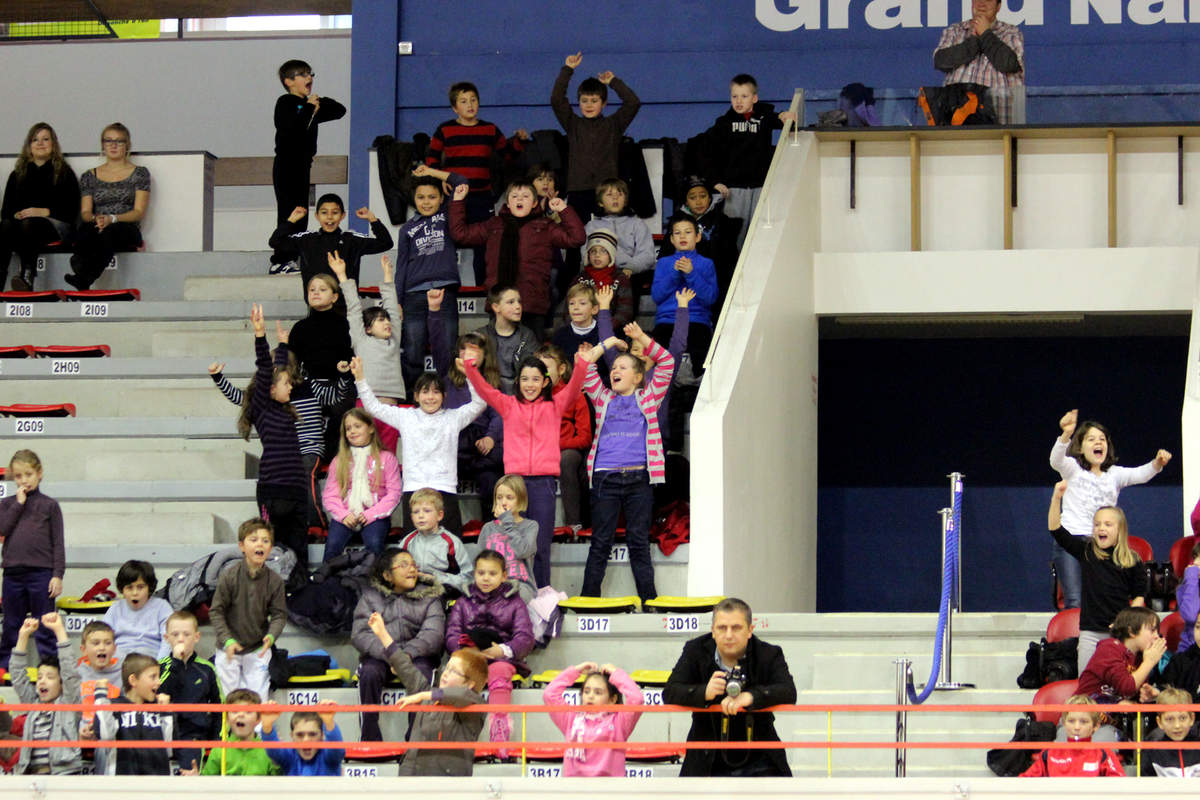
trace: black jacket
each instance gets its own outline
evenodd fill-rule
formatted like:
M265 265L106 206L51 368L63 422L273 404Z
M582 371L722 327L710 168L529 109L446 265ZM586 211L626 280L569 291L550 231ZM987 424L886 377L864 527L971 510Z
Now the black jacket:
M310 279L317 274L333 274L328 265L328 254L336 250L345 262L347 277L359 282L361 256L386 252L393 247L393 240L385 224L378 219L370 225L373 237L340 228L332 233L327 233L321 229L306 231L297 224L284 221L270 237L269 244L271 248L287 256L299 258L304 290L306 290Z
M748 115L742 115L730 109L717 119L705 135L702 175L714 184L722 183L730 187L754 188L763 186L774 152L772 142L773 132L783 126L772 103L757 102Z
M1200 646L1194 643L1183 652L1174 654L1162 674L1161 685L1168 685L1188 691L1194 697L1200 694ZM1200 754L1200 750L1194 752Z
M1141 768L1140 775L1144 777L1148 776L1171 777L1191 777L1200 772L1200 750L1192 749L1147 749L1142 752ZM1161 742L1169 740L1161 729L1156 728L1146 737L1146 741ZM1194 726L1183 741L1187 742L1200 741Z
M288 92L277 99L273 115L276 132L275 149L277 159L309 164L317 150L318 124L338 119L345 115L347 109L332 98L321 96L319 110L306 99Z
M747 678L746 688L755 698L749 710L729 719L728 741L781 741L774 727L773 713L753 710L784 704L795 704L796 689L781 648L751 636L742 662ZM712 634L706 634L688 642L671 673L664 691L664 703L706 709L715 703L705 699L705 688L716 667L716 647ZM680 773L681 777L711 775L714 758L726 758L734 767L748 757L745 753L762 753L778 776L791 777L785 750L729 751L688 749ZM686 741L721 741L721 713L695 712Z
M191 659L185 662L169 655L160 660L160 693L169 695L173 703L203 703L220 704L222 699L219 683L213 664L193 653ZM175 732L180 738L199 740L219 740L221 728L221 716L219 712L176 712L175 717Z

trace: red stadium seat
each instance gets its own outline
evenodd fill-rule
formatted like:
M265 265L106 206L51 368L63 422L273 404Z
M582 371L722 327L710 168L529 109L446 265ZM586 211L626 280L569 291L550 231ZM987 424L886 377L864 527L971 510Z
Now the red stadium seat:
M75 405L70 403L57 403L55 404L22 404L0 405L0 416L13 417L73 417L77 414Z
M1148 541L1139 537L1130 535L1128 541L1130 548L1139 556L1143 563L1148 563L1153 561L1153 550Z
M631 761L647 763L659 762L674 763L681 761L686 751L674 745L666 744L630 744L626 752L626 760Z
M486 297L488 291L486 287L480 286L461 286L458 293L458 297Z
M1175 653L1179 645L1181 635L1185 626L1184 620L1178 612L1174 612L1164 617L1159 626L1160 634L1167 642L1167 649L1169 653Z
M47 358L51 357L55 358L71 356L83 358L93 358L108 357L112 354L110 346L103 344L95 345L64 345L36 346L32 348L37 356Z
M349 743L345 748L345 759L349 761L356 761L373 763L398 761L403 755L404 749L397 747L377 747L369 748L356 743Z
M34 347L27 345L19 346L0 346L0 358L13 358L18 359L31 358L35 357Z
M16 291L0 292L0 301L14 303L18 302L27 303L35 303L58 302L64 300L64 292L56 290L41 290L26 292Z
M130 288L128 289L98 289L61 291L64 300L95 301L140 301L140 290Z
M381 299L381 295L380 288L377 286L360 286L358 289L358 293L361 298Z
M1056 642L1079 636L1080 628L1080 609L1074 608L1061 611L1052 618L1047 627L1045 637L1048 642Z
M1177 540L1172 546L1170 553L1170 563L1177 578L1182 580L1185 569L1189 566L1192 560L1191 552L1197 542L1200 542L1200 537L1194 536L1186 536Z
M1032 705L1053 705L1062 704L1075 693L1078 687L1078 680L1072 679L1050 683L1039 689L1032 700ZM1063 712L1053 711L1037 711L1032 713L1036 721L1057 723Z

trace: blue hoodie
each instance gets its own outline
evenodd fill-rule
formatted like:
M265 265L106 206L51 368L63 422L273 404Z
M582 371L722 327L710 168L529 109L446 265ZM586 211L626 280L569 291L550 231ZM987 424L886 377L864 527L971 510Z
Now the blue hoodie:
M717 277L713 261L693 250L679 252L659 258L656 263L651 292L656 306L655 324L674 324L677 305L675 292L687 285L697 296L688 304L689 323L712 327L711 308L718 299L719 289ZM692 261L692 271L686 274L675 269L676 260L686 255Z
M344 749L319 749L311 760L302 759L294 749L274 748L266 750L269 756L280 768L285 776L338 776L345 754ZM340 730L335 722L332 730L324 729L324 741L343 741ZM279 742L278 728L273 728L271 732L262 734L262 741Z

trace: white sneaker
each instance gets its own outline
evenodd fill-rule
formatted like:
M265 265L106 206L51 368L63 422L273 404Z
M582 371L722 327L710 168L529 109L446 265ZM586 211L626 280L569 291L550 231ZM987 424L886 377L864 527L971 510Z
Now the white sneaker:
M301 271L296 261L291 261L280 264L271 264L267 274L274 275L299 274Z

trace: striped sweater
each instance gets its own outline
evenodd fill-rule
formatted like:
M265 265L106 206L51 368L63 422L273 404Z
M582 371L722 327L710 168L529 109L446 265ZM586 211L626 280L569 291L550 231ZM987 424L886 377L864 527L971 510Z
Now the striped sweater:
M341 404L349 394L351 378L348 372L336 381L310 379L293 386L290 402L298 415L296 425L300 451L303 456L324 457L325 408ZM219 391L234 405L241 406L244 396L243 391L232 384L223 373L214 373L211 377Z
M658 407L670 385L674 371L674 357L657 343L652 340L644 353L654 361L655 367L648 385L635 392L637 403L646 419L646 462L652 484L665 483L665 458L658 418ZM595 435L588 456L587 465L590 485L593 477L595 461L598 446L604 434L604 423L609 403L615 395L612 390L604 386L595 363L590 363L588 367L583 389L594 406L596 415Z
M471 194L492 192L492 161L494 154L509 160L523 149L519 139L508 141L497 126L484 120L477 120L475 125L462 125L454 118L438 125L430 139L426 165L459 174L468 180Z
M290 409L269 397L275 367L288 367L288 346L282 342L277 346L273 364L265 336L255 336L256 370L255 389L250 399L251 420L259 435L263 450L260 462L258 484L260 488L268 486L296 490L302 494L307 492L308 481L301 459L296 426L297 421Z

